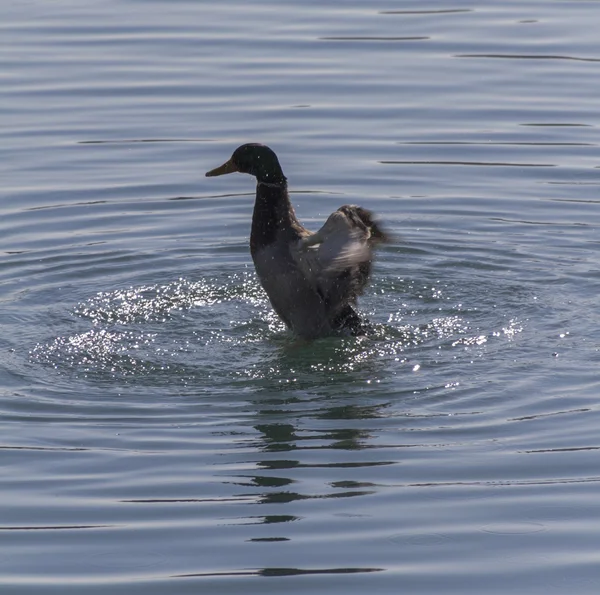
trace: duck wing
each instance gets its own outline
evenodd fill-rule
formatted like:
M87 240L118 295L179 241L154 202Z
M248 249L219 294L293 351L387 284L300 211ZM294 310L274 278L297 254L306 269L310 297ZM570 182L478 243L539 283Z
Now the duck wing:
M299 241L297 247L292 251L294 259L306 277L322 297L330 320L334 320L344 308L356 302L356 297L362 293L369 279L375 245L387 239L373 220L372 214L365 209L351 205L345 205L330 215L323 227L314 234L309 233Z

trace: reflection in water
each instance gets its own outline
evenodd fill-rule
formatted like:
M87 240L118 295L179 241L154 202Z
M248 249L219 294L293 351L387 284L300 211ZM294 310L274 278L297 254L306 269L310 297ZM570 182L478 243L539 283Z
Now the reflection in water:
M495 162L473 161L437 161L429 160L425 161L405 160L387 160L378 162L383 164L416 165L447 165L470 166L508 167L556 167L556 165L552 164L509 162Z
M473 12L473 9L432 9L430 10L398 10L380 11L379 14L389 14L412 15L427 15L431 14L438 15Z
M333 36L325 37L318 38L322 40L341 41L414 41L427 40L431 38L424 36L400 37L379 37L371 36L373 37L361 36L345 36L347 37L339 36L336 37Z
M194 573L178 575L173 575L172 578L216 577L256 576L269 577L283 577L309 575L338 574L349 574L379 572L385 570L384 568L357 568L353 567L349 568L302 569L296 568L274 568L266 568L254 571L233 571L209 573Z
M461 54L454 56L458 58L484 58L499 59L540 60L565 60L587 62L600 62L600 58L557 55L529 54L525 54L521 55L517 54Z
M451 146L455 145L474 146L531 146L535 147L554 146L597 146L596 143L578 142L555 142L533 141L488 141L484 142L470 141L404 141L396 143L400 145L434 145Z

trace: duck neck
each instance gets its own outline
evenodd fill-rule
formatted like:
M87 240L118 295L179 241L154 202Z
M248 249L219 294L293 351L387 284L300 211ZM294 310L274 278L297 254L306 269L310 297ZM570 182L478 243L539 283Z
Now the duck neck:
M284 179L275 183L259 181L257 185L256 197L253 215L250 242L250 249L253 256L261 249L275 242L279 233L288 230L293 231L299 224L289 197L286 180Z

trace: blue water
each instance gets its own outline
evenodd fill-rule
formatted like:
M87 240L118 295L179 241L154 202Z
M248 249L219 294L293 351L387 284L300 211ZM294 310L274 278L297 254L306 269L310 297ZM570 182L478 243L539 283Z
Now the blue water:
M0 189L0 586L7 595L59 593L230 593L595 594L600 587L600 375L600 314L600 173L600 53L600 2L491 1L466 3L402 1L204 2L58 0L6 3L1 6ZM300 220L315 230L339 204L358 203L376 212L395 241L381 249L361 310L377 328L374 338L327 338L299 346L274 315L254 273L247 246L255 183L249 176L203 177L243 142L268 143L279 155Z

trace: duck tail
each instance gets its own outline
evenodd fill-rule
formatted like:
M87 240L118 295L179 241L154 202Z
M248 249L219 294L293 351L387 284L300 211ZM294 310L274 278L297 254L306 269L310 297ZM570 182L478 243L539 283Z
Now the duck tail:
M369 229L371 236L370 240L380 243L386 243L391 241L390 236L383 230L381 226L374 218L372 211L359 206L355 207L357 215L358 215L365 226Z

